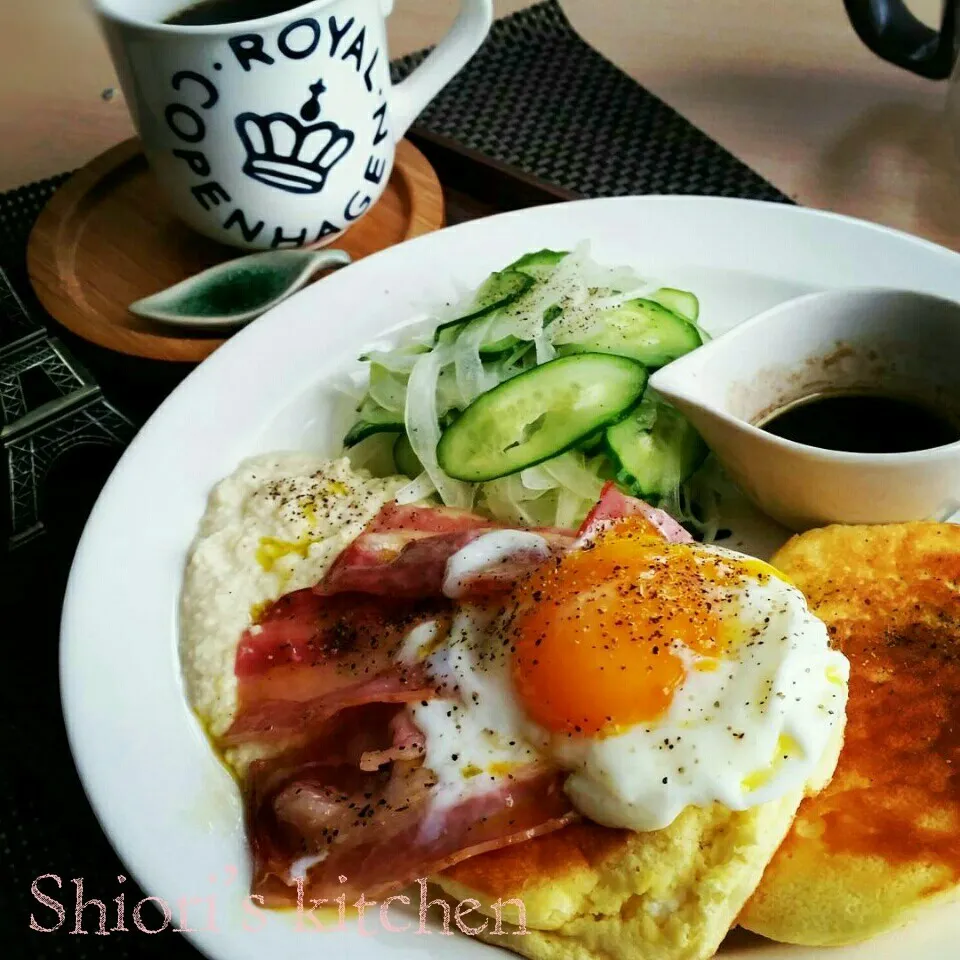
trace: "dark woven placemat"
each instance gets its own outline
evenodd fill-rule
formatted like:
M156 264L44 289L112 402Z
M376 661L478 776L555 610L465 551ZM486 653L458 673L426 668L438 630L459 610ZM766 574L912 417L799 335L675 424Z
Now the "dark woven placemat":
M131 909L143 896L111 850L91 812L74 771L60 714L57 674L57 630L64 585L77 538L99 488L120 452L117 446L77 447L54 465L40 495L47 533L4 558L0 620L7 628L7 682L0 703L0 859L0 955L7 960L26 958L195 958L199 955L174 931L148 936L132 927ZM498 22L481 52L422 115L420 125L587 197L634 193L699 193L783 201L787 198L656 98L636 84L577 37L553 0ZM143 420L184 373L184 369L106 354L49 323L59 339L91 368L108 397L136 423ZM24 259L28 230L63 176L0 194L0 262L32 315L46 321L26 282ZM99 905L87 905L80 918L85 934L74 933L79 882L84 900L101 900L106 911L106 935L97 935ZM124 893L127 932L109 932L116 924L115 898ZM0 290L0 350L13 331ZM424 56L419 53L394 64L397 77L409 72ZM55 908L40 895L62 903L62 922ZM160 918L144 914L147 925Z
M547 181L589 197L655 193L715 195L790 202L782 193L588 45L571 27L556 0L549 0L496 22L484 46L421 115L418 124ZM394 80L404 77L427 55L425 50L394 63Z

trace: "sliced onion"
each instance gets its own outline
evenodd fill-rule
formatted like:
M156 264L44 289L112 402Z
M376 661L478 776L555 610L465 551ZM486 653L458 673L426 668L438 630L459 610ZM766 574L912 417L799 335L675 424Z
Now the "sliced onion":
M552 307L561 305L564 311L578 307L588 297L588 289L580 276L580 263L575 254L571 253L561 261L553 272L535 291L535 296L531 295L531 301L523 326L525 335L517 334L522 339L535 340L538 333L542 332L544 314Z
M558 481L543 469L540 465L524 469L520 474L520 478L523 485L526 489L532 492L541 492L552 489L558 486Z
M529 503L528 509L534 518L536 526L543 527L556 526L557 502L560 488L556 488L547 492L537 500Z
M589 508L586 504L594 502L584 500L568 489L561 488L557 498L557 505L554 520L554 525L561 528L576 529L579 525Z
M580 274L586 284L591 288L609 288L613 290L627 290L631 288L637 288L648 285L648 280L637 273L633 267L626 265L612 266L600 263L592 258L589 241L585 241L573 250L580 262Z
M395 350L369 350L360 359L380 366L391 373L404 374L410 374L418 358L427 350L418 344L406 345Z
M532 522L532 515L528 513L532 503L540 494L528 490L524 485L518 472L502 479L507 495L511 502L516 505L517 509L526 513Z
M562 489L570 492L580 499L595 501L599 496L603 483L599 476L586 467L581 456L573 452L568 452L541 464L542 469L557 481Z
M707 542L714 541L721 524L721 508L723 504L741 499L742 495L725 474L718 462L713 456L708 456L703 465L678 491L675 517L696 527ZM693 500L699 505L702 520L693 515L691 508ZM661 506L669 512L674 507L674 503L662 502Z
M556 357L556 351L550 341L545 330L541 328L534 338L537 362L538 365L548 362Z
M591 301L593 309L600 311L617 307L634 299L645 298L651 293L660 288L663 284L653 283L643 283L637 286L632 286L621 291L601 290L596 293Z
M455 367L451 364L447 364L440 372L437 383L437 409L441 417L454 408L461 409L462 401L456 381Z
M352 400L358 409L366 394L366 377L361 381L358 374L350 374L340 373L332 376L325 380L324 387Z
M579 277L578 264L571 253L562 260L546 279L539 282L510 307L508 319L501 317L494 325L494 336L498 339L511 335L522 341L535 341L544 329L543 315L552 307L562 303L579 303L587 294L586 286Z
M496 378L485 370L480 352L480 346L487 338L491 326L492 318L471 323L460 333L453 345L457 386L464 406L468 405L480 395L498 384Z
M477 288L468 288L458 283L454 285L454 294L449 301L434 309L433 322L431 333L440 325L468 315L472 313L476 298Z
M396 501L401 504L414 503L427 499L436 493L436 488L428 472L424 470L420 475L398 490L395 496Z
M503 479L486 482L481 485L484 499L488 509L494 517L502 522L524 526L536 526L533 516L529 512L522 504L511 496L509 486Z
M553 344L560 344L583 341L587 339L602 328L602 319L593 306L593 301L588 299L576 306L567 306L563 314L550 325L547 332Z
M437 385L441 370L451 359L449 347L439 347L421 356L412 370L408 383L404 416L407 434L412 448L429 476L442 500L446 505L469 509L473 499L472 485L457 481L447 476L439 466L436 455L436 448L441 435L437 406Z

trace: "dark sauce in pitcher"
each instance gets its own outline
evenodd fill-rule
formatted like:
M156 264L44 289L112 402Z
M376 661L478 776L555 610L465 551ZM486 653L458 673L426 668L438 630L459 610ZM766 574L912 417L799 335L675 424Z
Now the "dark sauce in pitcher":
M830 450L860 453L901 453L928 449L960 441L960 426L942 412L916 400L886 394L859 392L819 394L805 398L776 412L758 425L767 432L795 442Z
M190 26L202 26L228 24L263 18L288 11L304 5L307 0L199 0L190 4L168 17L164 22L171 25Z

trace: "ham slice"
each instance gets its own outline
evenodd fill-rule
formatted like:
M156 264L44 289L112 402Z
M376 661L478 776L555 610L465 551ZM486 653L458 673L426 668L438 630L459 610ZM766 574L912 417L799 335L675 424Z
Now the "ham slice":
M341 553L316 589L321 593L333 594L343 591L359 592L386 597L430 597L440 595L448 559L484 532L486 528L432 534L418 531L364 532Z
M367 772L376 770L390 762L417 759L424 755L426 744L424 735L414 723L409 711L404 709L397 712L390 722L391 746L385 749L371 749L362 753L359 762L360 769Z
M254 625L245 632L238 647L234 670L238 678L264 678L259 689L267 687L266 679L276 676L286 681L285 674L274 674L278 669L291 666L312 676L308 696L317 695L347 682L365 679L392 663L396 649L410 629L425 621L449 617L450 605L441 595L415 600L393 596L385 597L356 592L346 592L333 596L320 595L309 587L283 596L269 606Z
M324 594L335 594L346 591L389 597L440 597L447 560L464 546L496 525L491 521L466 511L443 507L422 507L391 502L385 505L358 537L341 552L316 590Z
M577 531L577 544L588 543L618 520L628 517L641 517L649 523L652 532L656 533L669 543L685 543L694 541L685 528L664 511L653 507L639 499L625 495L618 489L613 481L608 481L602 489L600 497Z
M392 501L384 506L367 527L366 532L371 533L390 531L408 531L431 534L454 533L496 527L496 522L467 511L446 507L426 507L407 504L402 505Z
M372 772L347 762L306 761L302 758L287 768L254 764L248 826L255 858L253 892L263 896L268 907L296 904L299 891L290 866L298 860L315 861L302 880L303 902L346 894L349 901L360 895L375 898L401 888L417 878L431 876L468 857L551 832L577 819L562 789L562 776L538 766L527 767L488 791L465 795L463 799L440 807L434 800L434 777L419 761L398 761Z
M358 538L343 550L315 591L324 594L335 594L346 591L389 597L435 597L441 595L449 559L469 544L485 534L503 527L469 512L446 508L430 508L390 503L385 506ZM506 589L543 557L526 554L474 578L466 592L471 599L479 599ZM548 542L553 553L561 553L574 542L570 532L551 529L538 531Z
M338 711L368 703L403 703L432 698L435 694L422 668L397 661L396 653L406 636L417 626L434 620L441 631L447 629L452 605L444 598L409 599L349 593L323 597L306 588L282 597L266 610L259 622L246 631L239 646L234 667L238 682L238 712L222 740L225 747L253 742L290 744L317 736Z
M325 731L329 723L337 718L342 711L370 704L402 704L433 699L437 694L435 688L419 666L409 668L398 665L365 682L354 684L308 700L264 700L242 706L233 723L220 740L226 746L235 746L245 743L275 744L280 743L287 747L312 739Z

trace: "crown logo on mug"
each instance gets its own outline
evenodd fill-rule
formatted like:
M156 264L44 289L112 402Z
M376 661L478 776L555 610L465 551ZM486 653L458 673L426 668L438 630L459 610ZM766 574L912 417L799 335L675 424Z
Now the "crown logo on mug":
M272 113L263 117L249 111L236 116L235 126L247 156L242 171L248 176L264 184L293 193L312 194L322 191L330 171L350 150L354 141L354 133L328 120L305 124L295 117L282 113ZM315 120L320 114L320 96L327 90L321 78L309 87L311 96L300 109L300 117L305 121Z

